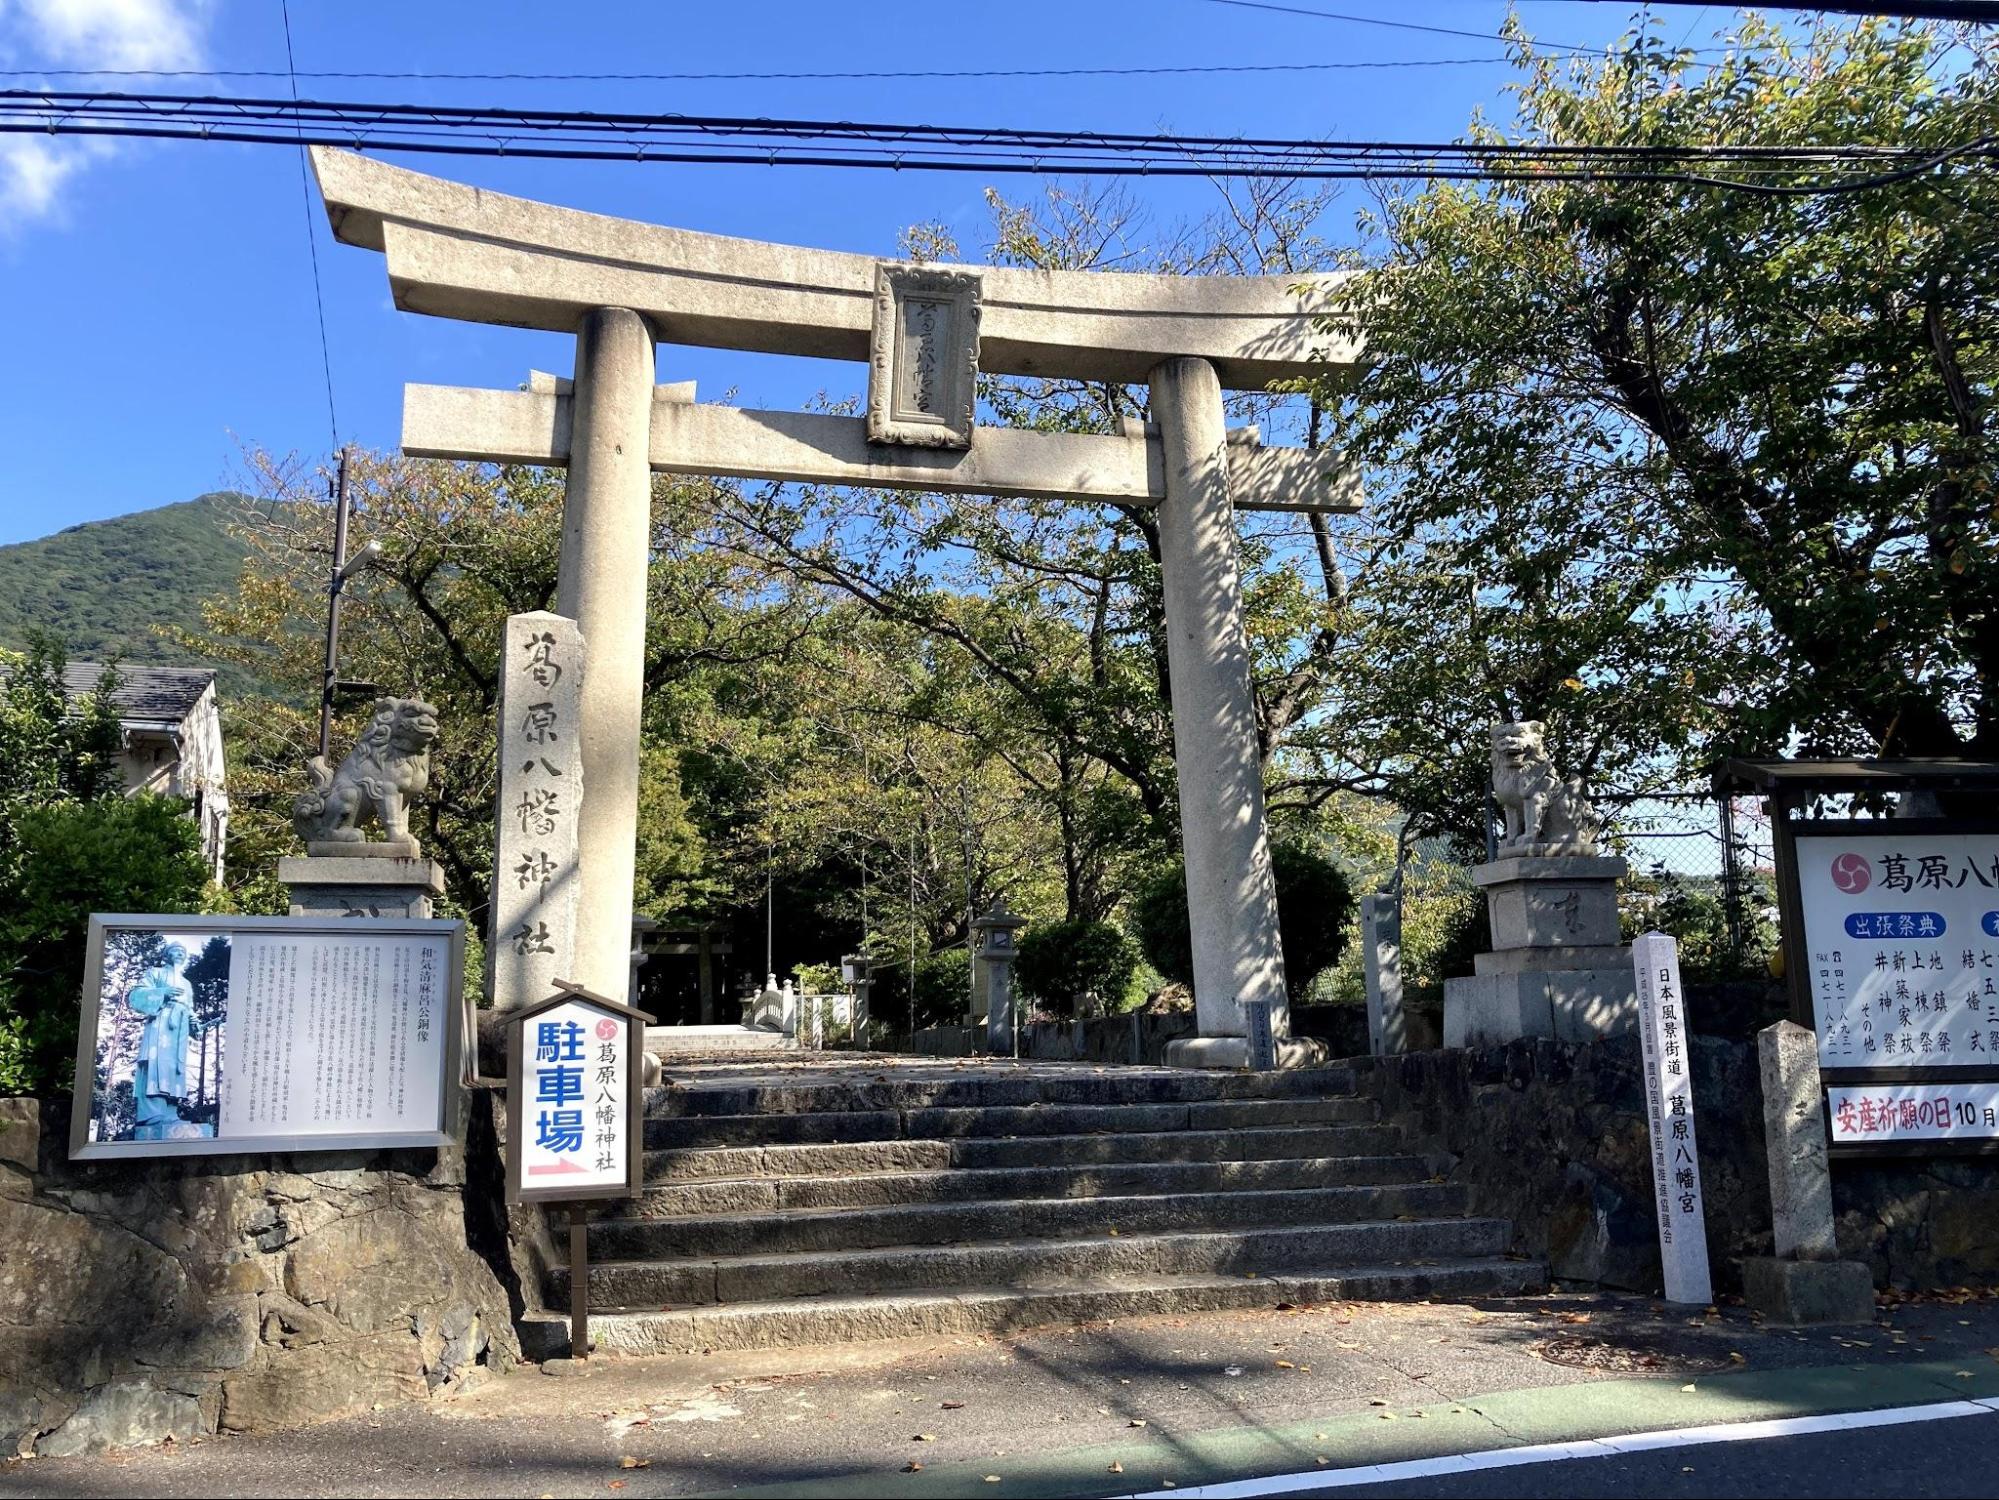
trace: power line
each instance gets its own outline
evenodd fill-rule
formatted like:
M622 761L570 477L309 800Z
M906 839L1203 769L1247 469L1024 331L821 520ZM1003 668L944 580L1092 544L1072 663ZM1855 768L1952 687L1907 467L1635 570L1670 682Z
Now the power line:
M1882 4L1875 0L1756 0L1756 8L1765 10L1823 12L1884 19L1937 20L1978 24L1999 23L1999 0L1903 0L1896 4ZM1655 4L1689 6L1712 4L1716 0L1647 0ZM1581 3L1602 3L1602 0L1581 0Z
M0 68L0 77L40 78L129 77L246 79L286 77L333 80L481 82L651 82L870 81L947 80L1311 72L1484 65L1508 62L1503 53L1488 56L1423 59L1352 60L1332 62L1008 69L823 71L811 72L461 72L362 70L306 71L288 74L281 70L217 69Z
M312 193L308 174L306 144L301 126L299 133L298 158L305 223L319 336L322 349L322 363L333 450L337 450L340 444L323 295L317 256ZM293 49L288 11L288 0L280 0L288 67L293 61ZM292 82L293 104L298 102L295 76Z
M1299 6L1276 3L1271 0L1207 0L1207 3L1261 11L1301 16L1422 33L1495 41L1501 39L1492 33L1329 11ZM1576 53L1596 52L1603 49L1537 40L1534 45L1554 50Z
M169 95L116 95L0 90L0 131L341 146L362 150L556 159L1122 176L1271 176L1301 178L1423 178L1539 182L1613 181L1671 183L1792 197L1854 191L1911 180L1950 163L1985 163L1996 153L1990 136L1937 150L1890 146L1637 145L1381 142L1246 138L710 116L638 114Z

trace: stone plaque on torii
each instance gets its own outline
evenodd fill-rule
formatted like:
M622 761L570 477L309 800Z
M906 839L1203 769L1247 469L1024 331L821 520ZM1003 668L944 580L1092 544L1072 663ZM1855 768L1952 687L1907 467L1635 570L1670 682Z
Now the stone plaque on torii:
M1231 439L1221 393L1352 367L1358 345L1317 332L1331 278L1164 275L921 265L687 231L531 202L316 146L312 160L336 238L384 253L397 308L463 320L576 334L574 378L539 378L522 392L407 386L402 447L412 456L569 467L556 612L576 622L592 652L581 704L581 775L590 791L580 817L575 979L615 998L627 987L636 823L651 472L1157 506L1199 1035L1173 1045L1168 1061L1235 1068L1248 1061L1243 1001L1267 1001L1282 1060L1289 1024L1265 820L1233 510L1352 512L1360 506L1359 475L1335 455ZM690 387L655 385L655 344L666 342L867 362L871 383L867 417L745 410L693 401ZM978 427L972 399L977 372L1148 384L1153 422L1107 436Z

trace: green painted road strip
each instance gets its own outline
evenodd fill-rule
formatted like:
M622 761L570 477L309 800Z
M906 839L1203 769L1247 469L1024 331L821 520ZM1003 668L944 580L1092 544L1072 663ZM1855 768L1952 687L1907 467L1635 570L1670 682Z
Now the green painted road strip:
M1694 1377L1654 1377L1518 1389L1419 1407L1394 1406L1269 1427L1210 1428L1180 1435L1156 1423L1117 1442L971 1461L926 1462L919 1473L883 1466L719 1492L734 1496L797 1496L825 1500L1008 1495L1106 1497L1316 1470L1330 1471L1501 1449L1712 1425L1932 1404L1951 1399L1999 1398L1999 1363L1981 1354L1974 1363L1928 1362L1889 1367L1860 1364L1744 1371Z

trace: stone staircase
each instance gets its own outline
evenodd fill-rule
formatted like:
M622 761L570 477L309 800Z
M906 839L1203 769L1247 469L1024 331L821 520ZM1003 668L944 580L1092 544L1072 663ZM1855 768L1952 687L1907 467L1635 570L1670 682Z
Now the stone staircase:
M1522 1295L1545 1286L1544 1266L1507 1256L1511 1225L1467 1216L1465 1189L1433 1180L1429 1161L1334 1069L1259 1075L996 1062L911 1067L908 1060L820 1057L792 1078L667 1062L668 1086L649 1095L644 1195L597 1210L589 1226L592 1332L599 1350L657 1353L835 1343L857 1339L1004 1331L1057 1322L1330 1300ZM522 1335L532 1358L566 1352L567 1266L554 1266L544 1280L546 1314L527 1318Z

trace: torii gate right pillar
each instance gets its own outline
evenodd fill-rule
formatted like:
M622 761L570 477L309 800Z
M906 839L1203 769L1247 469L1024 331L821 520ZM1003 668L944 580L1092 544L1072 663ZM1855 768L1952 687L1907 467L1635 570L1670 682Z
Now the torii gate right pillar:
M1266 819L1232 500L1223 399L1217 372L1202 358L1165 360L1151 371L1151 415L1161 435L1165 495L1158 514L1173 729L1191 935L1198 1036L1169 1044L1167 1062L1177 1066L1242 1067L1249 1061L1245 1002L1267 1002L1275 1037L1289 1036L1289 1018Z

